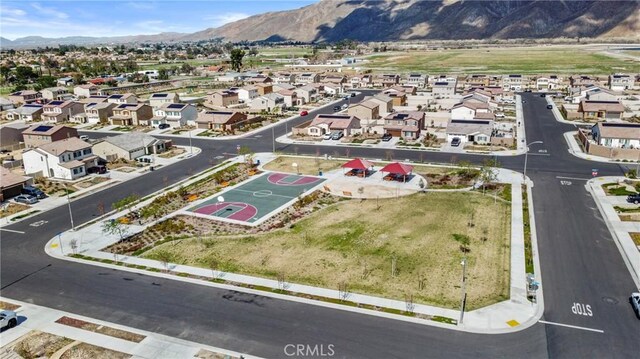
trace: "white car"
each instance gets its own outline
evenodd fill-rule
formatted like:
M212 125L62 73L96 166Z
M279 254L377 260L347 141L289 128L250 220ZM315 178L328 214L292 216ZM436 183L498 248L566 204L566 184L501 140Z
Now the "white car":
M635 292L631 294L630 300L631 304L634 311L639 320L640 318L640 293L636 292Z
M12 328L16 326L18 324L17 319L17 315L14 311L4 310L0 312L0 327L1 329L8 328Z
M330 140L332 138L332 134L333 133L330 132L326 133L322 136L323 140Z

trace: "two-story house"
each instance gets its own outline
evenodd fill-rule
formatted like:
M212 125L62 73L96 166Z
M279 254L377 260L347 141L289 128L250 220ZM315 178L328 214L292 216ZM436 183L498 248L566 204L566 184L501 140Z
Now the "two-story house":
M259 95L262 96L273 92L273 87L270 81L265 83L256 83L254 86L257 88L258 92Z
M101 102L97 103L89 103L85 105L85 114L87 123L95 124L102 123L108 123L109 117L113 115L113 110L116 106L116 104L105 102Z
M544 76L536 78L535 90L540 92L555 91L559 89L561 85L562 79L555 75L549 76Z
M591 130L592 138L598 145L616 148L638 149L640 156L640 124L615 122L600 122L593 126Z
M578 112L581 116L583 120L620 120L625 109L623 105L618 101L600 101L584 100L584 99L579 103Z
M425 113L417 111L413 111L409 112L403 112L391 113L384 118L384 132L394 137L400 137L407 139L415 140L420 137L421 131L424 127Z
M308 85L310 84L319 82L320 76L319 74L315 73L303 73L296 76L296 84L299 85Z
M94 167L98 165L98 157L92 153L92 145L76 137L65 139L42 145L36 148L31 148L23 153L23 161L26 175L39 175L50 178L57 178L69 180L73 180L86 175L89 168Z
M248 117L245 113L232 111L206 111L198 114L196 122L199 129L206 129L221 132L231 132L247 124L248 124Z
M167 103L179 103L179 95L176 93L170 92L172 93L156 93L152 94L149 98L149 105L154 108L158 108Z
M23 138L26 148L34 148L46 144L65 139L73 137L78 137L78 132L76 128L59 125L50 125L36 124L23 131Z
M380 80L379 80L382 87L391 87L399 84L400 82L400 75L396 74L384 74L380 76Z
M413 86L417 88L423 88L427 87L428 81L428 76L423 74L411 73L413 74L409 74L406 80L405 85Z
M42 97L41 93L36 91L30 90L24 90L18 91L9 94L8 98L12 103L16 105L21 104L29 104L33 102L39 101Z
M285 72L283 73L279 73L275 78L275 79L274 83L279 84L294 84L296 79L296 75L292 73Z
M256 98L251 101L251 108L255 110L263 110L270 111L277 107L281 109L284 105L284 96L277 93L270 93Z
M451 110L451 118L458 119L471 120L478 117L478 113L488 113L490 112L488 103L486 103L479 101L464 101L453 106Z
M452 97L455 95L456 87L456 83L447 81L437 81L432 86L432 94L435 99L447 99Z
M634 87L634 77L629 75L623 74L614 74L609 76L608 82L609 88L613 91L624 91L630 89Z
M347 113L351 116L358 117L361 121L368 120L374 120L380 118L380 105L378 102L370 100L366 100L349 106Z
M57 100L49 102L43 106L43 112L41 118L43 121L52 123L67 122L71 119L71 117L84 112L84 104L79 102L71 101L64 101Z
M109 123L113 125L124 126L148 126L153 115L153 110L151 106L144 104L134 104L124 103L116 106L113 110L113 115L109 119Z
M359 75L351 77L350 82L351 88L365 88L372 87L373 85L373 76L368 74L364 74L366 75Z
M298 98L304 99L304 103L308 103L316 101L318 97L318 92L316 88L312 86L308 85L296 89L296 94L297 92Z
M89 97L94 95L98 95L98 93L99 87L93 84L84 84L82 85L78 85L74 87L73 91L74 95L78 96L79 97Z
M107 98L107 102L118 104L136 104L138 101L136 97L131 93L127 93L123 94L113 94L108 96Z
M50 87L40 90L42 98L49 101L54 100L58 100L65 101L70 99L73 97L69 93L66 88L62 87Z
M195 125L195 122L198 116L197 110L195 106L189 104L175 103L166 103L155 110L154 116L150 120L152 127L157 127L161 124L165 123L170 125L171 127L176 128L183 127L189 125Z
M284 103L285 107L291 107L300 105L300 101L297 96L297 93L293 90L292 90L283 89L278 91L275 93L282 95L284 99Z
M518 74L511 74L503 76L502 86L505 91L514 91L516 92L524 90L526 85L525 83L525 79L522 75Z
M35 121L39 121L43 112L43 105L31 103L32 104L26 104L15 109L9 110L6 115L6 118L10 121L14 121L18 120L28 122Z
M259 96L258 90L256 86L250 85L248 85L237 89L236 92L237 92L239 101L247 104L257 97Z
M227 107L239 104L238 92L227 90L218 90L207 94L207 103L213 106L220 107Z

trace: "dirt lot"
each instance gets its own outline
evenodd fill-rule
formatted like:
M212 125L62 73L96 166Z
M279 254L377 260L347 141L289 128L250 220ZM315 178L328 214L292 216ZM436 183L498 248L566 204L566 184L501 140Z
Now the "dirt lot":
M454 308L459 306L460 262L466 250L468 261L468 309L479 308L508 298L510 251L510 204L476 193L433 192L392 199L376 201L345 201L319 210L292 226L265 234L226 236L205 235L162 244L142 255L147 258L155 258L155 254L170 252L173 262L210 268L212 264L219 270L273 278L284 275L285 281L337 289L341 283L346 283L350 291L403 300L405 295L413 295L415 302Z
M293 167L293 163L297 164L298 173L305 175L318 175L318 171L321 170L325 172L331 171L339 168L348 161L340 160L326 160L323 158L280 156L265 165L263 168L270 171L279 172L295 173L297 168Z

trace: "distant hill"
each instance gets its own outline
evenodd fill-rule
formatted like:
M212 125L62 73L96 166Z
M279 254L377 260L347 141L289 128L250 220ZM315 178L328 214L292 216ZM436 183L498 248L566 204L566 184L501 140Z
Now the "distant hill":
M640 40L640 1L592 1L581 0L559 1L540 0L524 1L477 1L447 0L435 1L413 0L322 0L316 3L294 10L264 13L233 22L217 28L211 28L189 34L177 33L115 37L78 37L48 38L32 36L16 39L12 41L2 38L0 44L3 48L12 47L37 47L73 44L77 45L188 41L206 40L220 38L229 41L284 41L289 40L306 42L335 41L346 39L365 41L488 39L580 37L597 38L625 38Z
M316 41L336 41L348 38L363 41L384 41L438 39L484 39L582 37L640 37L640 1L465 1L451 0L437 1L403 0L323 0L317 3L294 10L260 14L216 28L207 29L187 36L183 39L196 40L219 37L232 41L249 40L261 40L274 37L307 42Z

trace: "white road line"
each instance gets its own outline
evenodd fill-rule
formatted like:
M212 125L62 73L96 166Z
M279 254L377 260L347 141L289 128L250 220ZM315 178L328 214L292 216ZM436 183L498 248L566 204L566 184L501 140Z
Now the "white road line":
M566 179L575 180L588 181L592 179L590 178L582 178L570 177L556 176L557 179Z
M538 321L541 323L546 324L559 326L571 328L578 329L595 332L600 333L604 333L604 331L602 330L589 328L571 325L558 323L540 320Z
M0 227L0 231L5 231L15 233L23 234L26 232L22 231L13 230L1 228Z
M550 156L550 154L546 153L535 153L529 152L528 155L531 156Z

